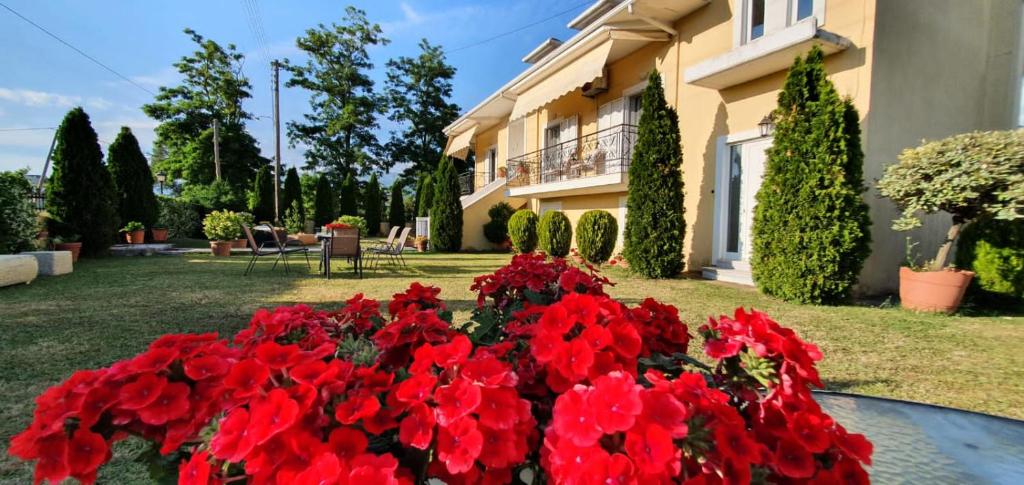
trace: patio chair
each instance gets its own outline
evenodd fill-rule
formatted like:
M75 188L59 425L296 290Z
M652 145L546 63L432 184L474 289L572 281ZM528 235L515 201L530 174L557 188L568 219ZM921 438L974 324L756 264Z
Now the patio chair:
M399 237L391 247L387 248L368 250L374 256L373 263L374 266L379 266L380 260L384 257L388 257L392 262L396 264L400 263L404 267L408 267L404 259L403 252L408 240L409 234L413 228L405 227L402 231Z
M353 227L351 228L345 228L333 229L327 254L323 261L327 266L325 272L328 279L330 279L331 273L330 266L331 262L334 257L344 257L354 262L354 270L361 279L363 274L362 252L360 241L360 233L358 228Z
M392 247L394 244L396 236L398 232L401 227L396 225L391 227L390 232L386 241L377 241L375 246L367 249L371 251L379 249L384 249Z
M246 224L241 224L242 228L252 252L252 256L244 272L246 276L252 272L258 259L262 257L271 256L277 256L271 269L276 269L278 262L283 262L286 274L290 272L287 256L289 254L302 252L305 255L307 267L311 268L308 256L308 248L295 246L287 247L280 242L272 228L270 228L271 240L257 243L252 231Z

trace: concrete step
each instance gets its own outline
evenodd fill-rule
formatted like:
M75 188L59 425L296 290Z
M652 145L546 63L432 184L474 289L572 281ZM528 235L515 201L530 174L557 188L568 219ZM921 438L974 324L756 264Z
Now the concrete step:
M714 280L744 285L750 286L754 285L752 274L749 270L734 268L725 268L712 266L702 268L702 275L705 279Z

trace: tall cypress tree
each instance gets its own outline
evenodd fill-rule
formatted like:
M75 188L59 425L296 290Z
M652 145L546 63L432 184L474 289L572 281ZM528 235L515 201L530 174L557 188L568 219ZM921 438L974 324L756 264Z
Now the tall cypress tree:
M430 212L433 205L434 195L433 177L429 174L424 176L420 190L422 194L419 199L419 203L417 211L417 217L430 217Z
M376 174L373 174L367 185L365 193L365 218L368 228L369 235L378 235L380 231L380 225L382 213L381 195L381 189Z
M862 178L863 155L860 138L859 115L849 100L841 98L825 73L823 52L815 46L804 60L797 58L791 67L774 113L776 127L754 213L752 271L757 286L766 294L791 301L810 303L835 303L847 299L868 254L870 241L868 208L862 198L864 188Z
M425 176L422 176L417 179L416 184L414 190L414 195L412 215L414 217L418 216L421 196L422 187L424 180Z
M268 167L264 165L257 173L254 183L254 188L253 197L250 204L250 209L257 222L269 221L272 222L277 219L274 213L273 186L273 178Z
M315 191L313 220L316 226L319 227L334 221L337 216L335 204L335 196L329 180L326 175L320 175L318 178Z
M293 166L287 170L282 193L281 206L283 212L293 208L294 202L298 201L297 208L299 216L302 221L306 220L301 183L297 169Z
M118 227L117 200L111 175L104 165L97 135L91 125L89 117L82 108L76 107L67 114L58 129L56 145L53 154L53 172L48 182L46 194L46 208L53 219L49 229L52 235L61 236L79 235L83 244L82 254L95 255L106 253L112 243Z
M666 102L661 78L657 71L651 71L642 98L642 112L638 126L638 136L630 167L624 254L632 270L647 278L668 278L679 274L683 268L683 243L685 235L685 224L683 213L682 149L677 114Z
M406 223L406 219L404 201L404 196L401 183L397 180L392 184L389 209L389 223L393 226L404 227Z
M128 127L123 127L109 148L107 163L115 187L121 224L133 221L138 221L148 228L153 227L159 216L159 210L153 189L154 181L152 172L136 138Z
M358 187L353 175L349 173L342 182L340 189L340 214L356 216L358 215L357 193Z
M460 198L460 188L457 171L452 161L447 157L442 157L434 177L434 188L430 213L430 239L432 247L441 252L456 252L461 249L463 220L463 213Z

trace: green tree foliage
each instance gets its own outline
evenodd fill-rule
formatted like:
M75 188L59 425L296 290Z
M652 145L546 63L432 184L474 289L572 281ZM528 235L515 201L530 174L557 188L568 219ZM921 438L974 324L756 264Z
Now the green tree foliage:
M203 219L203 213L202 208L179 198L159 197L160 211L160 220L168 229L169 238L189 238L201 236L201 223Z
M114 183L121 221L139 221L147 228L152 228L159 218L159 207L153 189L154 179L146 159L134 135L128 127L122 127L118 135L108 148L107 165Z
M422 177L417 178L413 197L411 217L414 218L418 215L420 203L422 192L422 187L424 180L425 176L420 176Z
M273 176L268 167L263 166L257 174L254 184L252 196L250 203L250 211L258 222L270 222L278 220L275 212L273 194Z
M380 149L376 133L378 127L377 116L382 114L387 104L374 91L374 82L370 74L373 69L368 50L388 43L379 25L369 22L363 10L348 6L342 24L322 25L308 31L296 40L297 46L306 56L306 64L298 65L285 61L284 67L292 76L286 86L303 88L311 92L309 112L302 121L288 122L288 135L293 145L301 144L308 147L305 154L309 168L322 168L335 182L350 174L362 174L390 168L386 158L375 158L372 154Z
M421 188L422 195L419 198L419 204L417 210L417 217L429 217L432 206L433 208L434 194L434 189L433 178L430 174L423 177Z
M344 179L340 187L340 193L339 206L341 215L350 215L354 216L358 215L358 184L353 176L350 172Z
M235 190L224 180L207 184L189 184L184 187L180 196L182 200L203 208L203 215L215 210L222 210L240 211L248 209L248 203L243 196Z
M52 236L81 236L83 255L97 255L105 253L111 245L119 225L117 213L117 200L111 175L103 163L103 155L88 115L78 106L67 114L58 129L56 145L53 154L53 172L48 182L46 194L46 208L52 217L50 231Z
M315 209L316 193L317 187L320 177L314 173L302 173L299 178L302 191L304 211L306 215L306 220L312 220Z
M286 173L283 189L281 196L281 207L295 212L292 217L304 222L306 219L306 214L301 181L297 169L291 166Z
M483 227L485 238L493 244L502 244L509 240L508 227L508 221L516 211L507 203L502 201L495 204L488 209L488 215L490 219Z
M390 197L389 214L389 222L391 226L405 227L406 219L404 198L403 187L399 180L392 185Z
M442 157L437 170L433 178L434 184L434 192L430 214L430 241L433 248L441 252L456 252L461 250L463 222L463 212L460 197L460 189L457 170L452 161L447 157Z
M892 222L895 230L909 230L922 225L919 215L945 212L952 216L952 225L947 236L947 242L940 247L933 264L935 270L943 267L962 227L975 219L989 217L1005 220L1024 219L1024 129L1006 131L978 132L956 135L942 140L925 143L919 147L905 150L899 155L899 163L887 167L884 176L878 183L879 192L893 201L902 212L901 216Z
M400 124L400 131L393 131L384 149L392 162L409 164L401 175L410 176L435 171L447 139L442 129L458 117L459 107L449 101L452 94L452 81L456 71L454 67L448 64L442 46L432 45L423 38L419 45L421 52L417 57L401 57L387 61L387 75L385 93L389 107L387 115L390 120Z
M618 232L618 225L614 216L606 211L600 210L591 210L583 213L577 224L576 233L576 240L579 253L586 261L596 264L601 264L608 261L614 249Z
M683 270L683 245L685 234L685 223L683 215L683 184L681 171L682 159L681 142L677 113L666 103L661 76L652 70L642 97L642 112L638 126L638 136L630 167L624 254L632 270L646 278L666 278L675 276Z
M0 254L15 253L32 249L32 243L37 231L35 209L28 198L34 189L26 178L26 170L0 172Z
M572 240L572 230L571 223L567 216L560 211L549 210L540 217L538 229L538 243L540 248L549 255L555 257L565 257L569 252Z
M955 261L958 268L974 271L976 275L971 285L986 292L1019 298L1024 298L1024 220L1002 220L988 216L967 225L959 238Z
M382 218L382 197L381 188L376 174L373 174L365 189L364 202L364 212L368 228L368 235L378 235L380 231L380 225Z
M184 179L187 184L211 184L215 179L213 148L213 124L216 119L220 124L220 152L222 178L239 198L250 187L259 167L268 163L261 155L257 142L246 130L244 123L253 116L243 109L243 101L250 98L251 85L241 69L245 58L231 43L225 47L212 40L207 39L190 29L184 31L197 46L196 51L183 57L174 65L182 79L180 85L160 88L154 102L144 105L143 110L148 116L160 122L156 130L157 138L154 144L154 170L164 170L171 179Z
M776 125L772 147L768 150L763 182L757 195L752 232L753 237L751 266L755 282L763 293L789 301L809 303L836 303L847 299L870 250L869 218L867 206L862 198L862 154L858 113L849 101L842 99L826 76L822 52L815 47L804 60L797 59L791 67L774 113Z
M322 174L318 179L315 190L315 200L313 216L314 223L318 228L333 221L338 215L335 202L335 195L329 179Z
M538 219L537 215L528 209L520 209L513 214L509 220L508 225L508 231L510 239L514 248L518 253L523 254L532 252L536 249L538 242Z

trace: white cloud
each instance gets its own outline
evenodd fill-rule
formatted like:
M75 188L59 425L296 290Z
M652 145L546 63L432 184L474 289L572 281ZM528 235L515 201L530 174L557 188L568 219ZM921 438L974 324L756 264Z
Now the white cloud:
M181 77L180 73L172 65L150 74L131 76L130 79L134 82L155 91L158 87L168 86L176 84L180 81ZM127 83L123 81L114 81L115 84L122 85Z
M0 88L0 100L8 101L17 104L33 107L53 106L64 107L70 107L81 102L81 98L77 96L70 96L54 93L24 89L18 89Z
M424 16L417 12L415 10L412 6L405 2L401 2L400 7L404 15L406 20L415 24L423 23L424 19Z
M419 26L427 26L431 25L442 26L452 25L461 19L481 12L481 8L475 5L462 6L443 10L434 10L423 13L415 9L410 3L402 1L400 7L403 14L401 19L379 23L382 29L386 35L395 35L412 28ZM416 34L423 34L421 31Z

